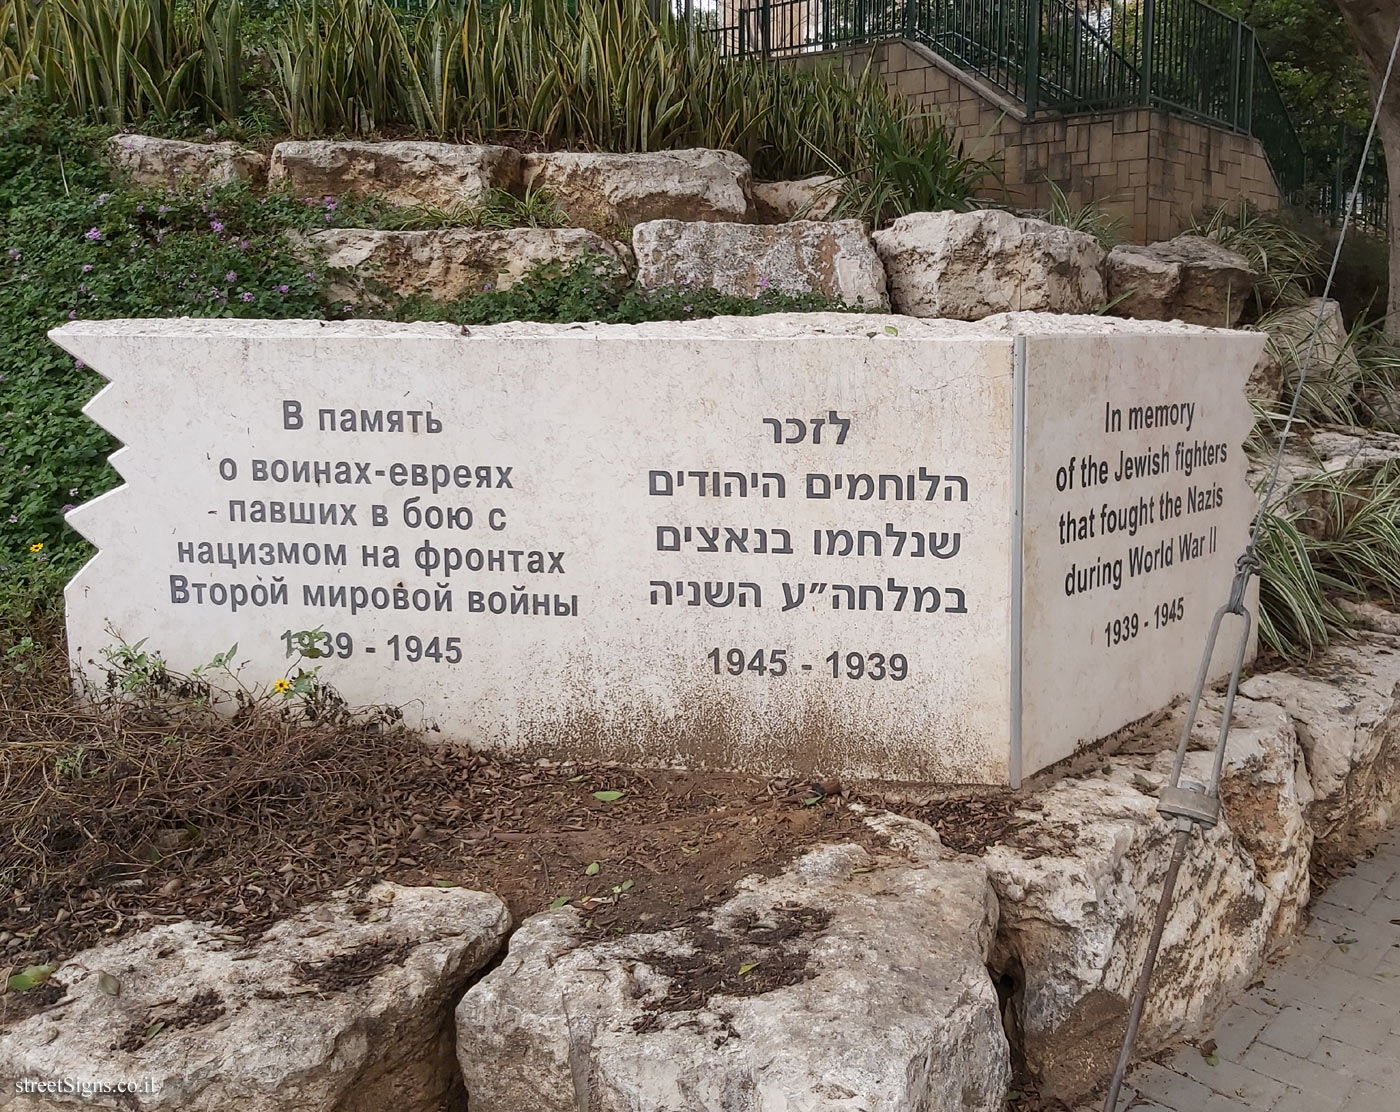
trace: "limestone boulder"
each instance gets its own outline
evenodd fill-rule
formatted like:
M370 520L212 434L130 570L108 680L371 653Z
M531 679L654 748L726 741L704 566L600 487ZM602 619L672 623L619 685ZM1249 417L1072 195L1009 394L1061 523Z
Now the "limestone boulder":
M1002 907L993 967L1012 989L1009 1019L1016 1024L1028 1067L1044 1094L1073 1105L1111 1073L1124 1028L1129 1000L1144 956L1174 838L1174 826L1157 813L1156 783L1141 771L1117 765L1112 775L1062 781L1039 794L1023 828L982 856ZM1180 876L1138 1042L1138 1054L1148 1054L1210 1021L1256 973L1268 952L1269 893L1226 821L1202 835L1195 835Z
M1233 328L1238 322L1257 277L1245 257L1208 239L1190 234L1147 246L1123 244L1114 247L1107 257L1107 291L1116 315L1138 319L1157 320L1179 319L1187 323Z
M1278 481L1270 502L1276 512L1291 515L1300 531L1316 539L1323 539L1346 527L1360 503L1349 490L1364 491L1368 483L1384 468L1400 463L1400 435L1349 426L1324 426L1313 429L1296 430L1281 458ZM1265 493L1273 464L1272 456L1252 463L1248 479L1262 500Z
M1280 395L1290 391L1300 378L1305 359L1309 360L1307 376L1313 390L1319 393L1326 403L1341 405L1347 401L1361 372L1360 363L1346 331L1340 304L1332 299L1313 298L1273 313L1258 326L1269 334L1269 343L1261 360L1270 359L1269 375L1278 379Z
M886 854L847 844L819 847L776 878L743 882L733 898L684 928L609 940L585 929L581 913L567 908L532 917L513 936L502 964L467 991L457 1009L457 1050L473 1112L572 1112L580 1107L609 1112L757 1112L761 1109L956 1109L967 1112L1000 1112L1010 1077L1008 1047L985 963L998 914L981 864L942 852L931 830L925 827Z
M1240 689L1251 698L1271 701L1283 707L1294 721L1306 762L1314 798L1306 812L1314 837L1314 861L1328 872L1350 863L1385 831L1400 812L1400 690L1400 638L1381 633L1363 632L1350 642L1336 642L1309 664L1251 677Z
M7 1112L57 1112L80 1103L76 1094L21 1094L15 1087L18 1079L151 1080L153 1091L133 1103L127 1094L93 1095L82 1107L151 1112L332 1112L431 1112L464 1099L452 1052L451 1008L472 974L496 953L510 924L506 907L494 895L460 889L411 888L381 883L310 908L251 942L207 924L188 922L162 926L87 950L64 963L51 979L65 989L62 1000L0 1034L0 1107Z
M1060 313L1092 313L1105 302L1102 274L1104 251L1092 236L998 209L967 212L930 212L905 215L873 236L885 268L891 302L897 312L915 316L978 320L996 313L1021 310Z
M796 180L751 183L750 194L757 219L764 224L774 224L796 219L822 220L830 216L841 196L843 180L830 175L820 174Z
M1311 891L1310 858L1314 838L1306 817L1315 797L1293 719L1275 703L1236 698L1220 785L1223 812L1235 838L1253 862L1256 877L1267 891L1268 946L1271 951L1287 943L1301 924ZM1166 748L1143 766L1115 759L1112 778L1155 793L1169 781L1177 741L1185 718L1185 706L1176 706L1153 731ZM1221 719L1222 697L1207 693L1198 713L1182 778L1209 783Z
M519 228L496 230L449 229L414 231L386 231L367 229L329 229L310 235L309 244L323 265L345 272L332 284L332 297L350 303L376 303L386 293L445 301L494 289L506 289L535 268L552 263L568 265L581 261L592 265L598 275L620 280L625 277L631 260L627 248L582 229Z
M526 189L547 188L573 223L610 234L646 221L666 219L743 222L749 214L748 190L752 176L748 161L733 152L703 149L685 149L661 152L625 154L555 152L525 155L520 168Z
M411 141L372 142L316 140L281 142L274 147L268 174L269 184L301 197L375 196L397 206L419 206L443 210L482 204L495 190L517 191L520 180L520 155L514 149L502 146Z
M1337 603L1342 610L1346 612L1354 625L1361 629L1400 637L1400 615L1373 602L1338 599Z
M664 220L641 223L634 228L632 245L637 264L637 281L644 287L692 285L742 297L755 297L770 289L793 295L812 294L872 309L888 308L884 270L864 223L854 220L831 221L799 220L779 225L756 225L721 222Z
M267 159L259 152L241 147L234 142L198 143L134 134L119 134L108 139L108 150L115 163L140 185L174 187L193 184L226 184L236 181L261 182L267 175Z

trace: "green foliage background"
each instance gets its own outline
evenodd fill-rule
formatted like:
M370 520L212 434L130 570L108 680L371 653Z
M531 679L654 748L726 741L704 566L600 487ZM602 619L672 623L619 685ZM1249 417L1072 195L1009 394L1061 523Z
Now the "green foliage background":
M329 276L310 268L290 247L286 233L330 226L378 226L403 216L376 204L329 199L309 203L274 193L260 196L239 185L182 192L136 189L114 175L99 148L107 131L57 115L25 98L0 102L0 595L44 594L88 554L87 545L63 524L63 511L116 485L119 480L105 460L117 445L80 411L102 386L101 378L54 346L45 333L69 320L165 316L334 319L348 314L329 297ZM838 308L817 297L790 297L771 292L753 301L694 289L639 290L599 276L587 265L543 268L508 290L480 294L449 305L403 301L375 310L374 316L480 324L514 320L623 322Z

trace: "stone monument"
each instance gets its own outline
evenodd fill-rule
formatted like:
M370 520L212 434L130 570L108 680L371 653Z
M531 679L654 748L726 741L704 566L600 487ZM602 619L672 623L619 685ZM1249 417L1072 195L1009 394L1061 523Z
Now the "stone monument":
M393 703L449 741L522 752L771 772L790 770L951 782L1012 783L1165 704L1192 684L1209 619L1223 599L1254 508L1242 445L1252 420L1243 389L1264 337L1176 324L1018 313L969 323L873 315L800 314L637 326L511 324L485 328L373 322L142 320L69 323L52 337L111 381L85 411L126 445L111 458L126 483L68 515L99 550L66 591L70 653L77 673L101 681L106 646L144 641L184 672L234 645L243 681L270 684L299 666L299 634L315 630L320 676L354 704Z

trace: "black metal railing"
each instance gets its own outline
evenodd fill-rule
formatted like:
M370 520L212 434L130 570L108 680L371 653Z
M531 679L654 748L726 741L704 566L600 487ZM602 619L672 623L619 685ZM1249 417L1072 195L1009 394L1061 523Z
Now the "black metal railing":
M1322 215L1335 225L1340 223L1350 208L1352 227L1359 231L1382 236L1386 234L1389 211L1389 184L1384 152L1378 140L1373 144L1364 165L1360 165L1362 134L1339 126L1335 149L1312 152L1309 168L1308 206Z
M718 37L723 51L743 56L784 57L899 38L920 42L1024 104L1031 116L1043 109L1072 113L1142 105L1155 107L1259 137L1284 192L1294 197L1303 189L1303 151L1253 31L1240 20L1197 0L721 0L703 30Z

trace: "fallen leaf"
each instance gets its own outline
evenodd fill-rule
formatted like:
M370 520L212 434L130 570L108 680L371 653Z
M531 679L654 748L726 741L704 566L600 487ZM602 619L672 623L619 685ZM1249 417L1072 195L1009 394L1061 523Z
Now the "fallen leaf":
M625 794L623 791L609 790L603 791L596 791L592 793L594 798L601 802L612 802L621 799Z
M739 965L738 974L741 976L746 976L756 968L761 963L757 962L750 962Z
M600 871L600 865L598 862L594 861L587 866L584 873L589 876L596 876Z
M161 1020L153 1023L146 1029L143 1037L145 1041L149 1041L165 1027L165 1021Z
M105 971L99 971L97 977L97 985L100 991L110 996L115 997L119 996L121 991L121 981L116 977Z
M31 965L19 973L9 976L7 980L7 990L18 992L30 990L44 983L57 968L55 964Z
M567 896L560 896L551 901L548 906L550 910L560 908L570 903L571 898Z

